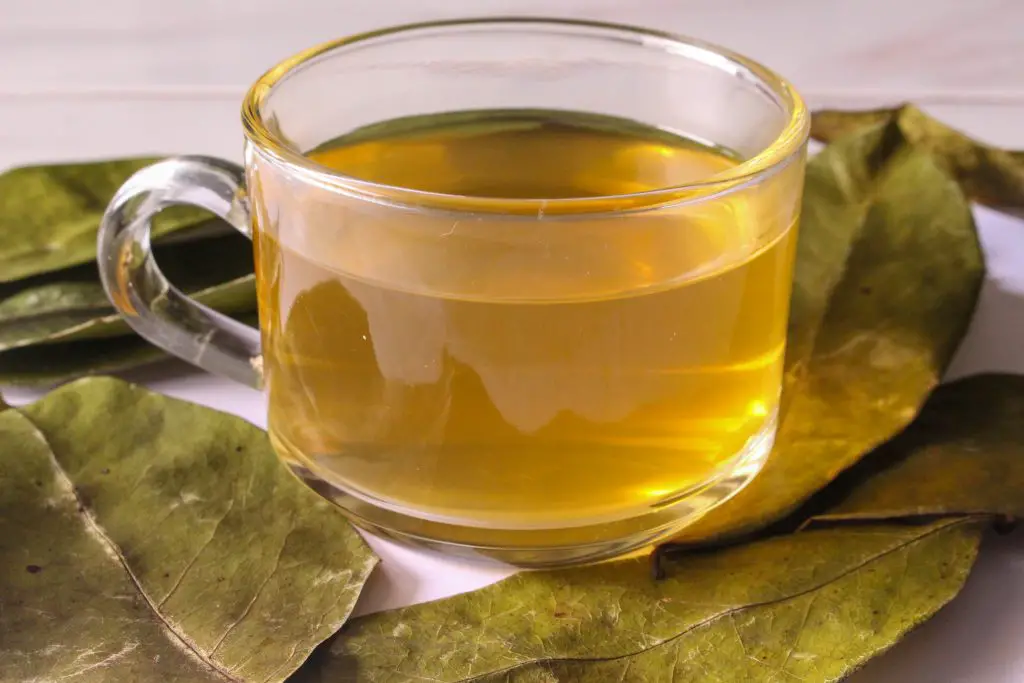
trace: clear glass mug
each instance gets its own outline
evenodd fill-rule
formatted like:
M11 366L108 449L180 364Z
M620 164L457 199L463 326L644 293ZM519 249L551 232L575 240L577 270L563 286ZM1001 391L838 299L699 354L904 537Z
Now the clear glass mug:
M140 171L121 188L103 219L99 240L100 272L111 299L139 335L206 370L266 391L270 437L281 457L361 526L398 539L538 566L603 559L667 537L733 495L759 471L773 444L809 118L797 93L772 71L722 48L654 31L592 22L529 18L496 18L437 22L384 29L319 46L285 61L258 80L244 99L245 167L203 157L174 157ZM321 165L305 154L349 131L396 118L443 112L498 109L565 110L632 121L731 151L736 163L712 175L663 187L603 196L524 198L438 192L363 179ZM154 213L177 203L208 209L253 239L260 313L259 332L189 300L164 278L150 251L149 224ZM550 173L550 158L529 172Z

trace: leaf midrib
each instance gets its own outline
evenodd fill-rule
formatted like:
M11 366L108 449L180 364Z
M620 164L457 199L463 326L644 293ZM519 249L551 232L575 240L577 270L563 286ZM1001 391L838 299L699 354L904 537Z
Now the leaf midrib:
M655 645L626 653L608 657L561 657L539 658L513 665L509 667L459 679L458 683L470 683L494 676L508 673L539 664L549 664L579 662L609 662L634 657L651 650L665 646L698 629L747 610L774 605L793 600L820 590L894 553L917 544L936 534L947 531L960 525L970 524L984 519L988 515L966 515L951 518L932 528L925 533L910 540L896 544L871 556L839 573L804 589L769 600L753 602L724 610L692 624L671 637L666 638Z
M156 607L153 601L143 588L129 567L121 551L98 522L85 504L72 480L63 469L56 457L54 449L44 434L23 411L22 416L29 422L41 441L46 444L48 456L55 473L68 488L77 504L77 513L96 536L117 559L121 567L138 593L146 603L152 613L163 625L166 633L181 646L183 650L232 683L245 683L244 679L235 676L207 656L184 634L179 632Z

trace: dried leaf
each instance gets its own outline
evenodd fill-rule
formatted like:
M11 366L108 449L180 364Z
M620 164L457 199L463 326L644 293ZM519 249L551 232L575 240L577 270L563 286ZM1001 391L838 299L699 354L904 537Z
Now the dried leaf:
M672 641L630 657L608 661L572 662L561 661L535 665L478 680L524 683L535 681L572 681L576 683L643 683L654 680L693 683L712 681L791 681L822 682L843 679L871 658L891 648L902 636L928 619L960 592L978 551L978 528L962 525L937 532L844 575L828 585L782 601L754 606L699 626Z
M149 364L168 358L167 354L140 338L133 336L125 336L109 339L75 341L66 343L23 347L0 353L0 385L28 387L47 387L75 378L113 373Z
M867 129L884 125L890 123L902 107L892 107L879 109L861 110L819 110L812 113L811 137L825 143L834 142L847 135L857 132L863 132Z
M977 521L957 519L920 526L873 526L809 531L682 558L663 581L652 581L646 560L632 559L567 570L522 573L476 592L354 620L336 637L320 664L321 683L486 680L542 681L761 680L768 668L795 680L832 681L887 647L957 594L973 563L980 533Z
M47 386L79 377L117 372L165 359L167 354L134 335L128 326L107 302L95 270L80 267L68 272L76 279L68 282L47 282L47 278L33 278L31 287L0 302L0 383L23 386ZM171 243L157 248L157 259L168 278L202 303L248 324L257 322L251 246L247 239L233 231L227 234L205 238L200 244ZM216 225L218 221L209 221L199 226Z
M1024 376L1004 375L978 375L943 386L934 392L917 420L906 430L838 480L835 489L826 491L831 509L816 518L816 523L839 521L979 513L1024 518Z
M131 334L131 330L109 302L97 278L91 280L64 282L48 282L24 289L0 302L0 352L35 344L94 339ZM246 313L256 309L251 243L238 233L204 240L201 244L174 244L157 249L156 259L165 275L178 287L201 303L229 314Z
M98 683L115 680L156 680L186 683L229 680L194 656L186 643L169 631L141 594L109 544L79 509L72 486L57 466L43 437L28 419L12 409L0 414L0 589L0 657L5 681L52 681L69 680Z
M40 680L75 675L75 680L220 680L202 666L222 672L228 680L281 681L345 621L376 559L338 510L301 484L276 458L264 433L238 418L169 398L111 379L91 379L64 386L23 411L43 436L38 436L13 409L0 414L3 478L0 482L3 570L0 654L6 675L19 666L17 680Z
M91 163L27 167L0 174L0 298L0 378L0 382L24 385L45 385L86 375L123 370L166 357L162 353L137 339L98 340L132 334L102 295L94 263L96 234L100 217L117 188L133 173L156 159L126 159ZM154 223L154 249L157 261L172 282L207 305L238 318L256 309L251 244L223 221L210 219L207 212L186 207L173 207L159 214ZM62 341L60 348L31 348Z
M0 301L0 351L46 340L51 334L51 326L59 331L109 315L112 308L101 285L96 282L60 282L43 285L26 290ZM51 323L56 318L57 324Z
M782 517L865 454L909 425L940 379L968 325L983 278L983 261L970 209L959 187L925 154L901 142L898 129L893 126L857 134L833 144L809 162L793 298L785 406L775 447L762 472L744 490L679 535L679 540L690 542L750 532Z
M13 169L0 174L0 282L7 282L92 261L96 258L96 237L101 216L118 188L135 172L157 160L152 158L142 158L83 163L31 166ZM176 207L162 213L154 225L154 237L195 226L207 220L209 214L197 209Z
M893 122L908 142L917 148L928 153L960 182L969 197L979 202L1003 209L1024 210L1024 153L1015 153L983 144L929 116L913 105L904 105L898 108L861 111L819 111L812 116L812 135L817 139L829 142L856 131Z
M34 345L10 350L0 353L0 384L27 387L49 387L72 379L120 372L168 359L168 354L137 336L125 336L106 339L91 339L61 343ZM252 326L257 326L257 317L255 313L230 316L234 319Z

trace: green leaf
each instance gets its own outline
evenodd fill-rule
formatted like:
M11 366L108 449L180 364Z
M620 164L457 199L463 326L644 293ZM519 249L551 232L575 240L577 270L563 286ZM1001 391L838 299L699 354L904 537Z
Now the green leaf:
M855 131L890 123L895 124L909 143L919 149L932 155L936 162L958 179L969 197L979 202L1003 209L1024 210L1024 153L1007 151L983 144L929 116L913 105L904 105L898 108L848 112L827 110L814 113L812 120L812 136L826 142L836 140Z
M31 387L47 387L75 378L114 373L156 362L168 358L166 353L134 335L109 339L77 341L60 344L29 346L0 353L0 385Z
M100 284L93 282L56 282L25 290L0 302L0 352L36 343L46 343L66 338L91 338L130 333L130 328L119 319ZM101 328L90 334L97 325Z
M863 132L867 129L882 126L891 122L902 107L893 107L867 110L819 110L812 113L811 137L825 143L834 142L847 135L857 132ZM908 107L913 107L913 105L902 105Z
M45 386L83 376L118 372L166 358L166 354L137 337L109 303L99 282L95 266L81 266L59 273L69 281L53 281L42 275L7 286L16 293L0 302L0 383L29 386ZM219 220L208 220L187 231L204 236L201 241L171 241L155 246L155 257L165 275L180 288L201 303L248 323L256 323L256 299L251 242ZM12 285L27 284L22 290Z
M13 409L0 413L0 608L0 656L5 681L71 680L100 683L115 680L156 680L183 683L230 680L195 657L187 644L167 628L125 571L115 551L79 507L71 484L59 469L43 437L26 418Z
M17 168L0 174L0 282L7 282L92 261L96 258L96 238L101 216L116 191L133 173L159 159L141 158L82 163L46 165ZM194 226L208 219L207 213L198 209L175 207L162 213L154 225L154 237Z
M77 378L114 373L139 367L170 358L168 354L137 336L124 336L105 339L91 339L61 343L33 345L9 350L0 354L0 384L28 387L47 387ZM230 317L250 325L257 325L257 315L247 313Z
M794 286L784 405L776 444L762 472L736 496L682 532L678 539L691 542L752 532L784 516L875 447L908 426L942 375L969 324L983 277L983 261L968 203L956 183L924 153L906 144L895 124L850 136L830 146L809 162Z
M1024 516L1024 376L1004 375L979 375L942 386L934 392L917 420L908 429L853 468L836 482L836 491L826 490L831 509L815 518L814 523L976 513L1020 517Z
M367 682L497 680L579 681L630 680L715 681L766 680L766 669L796 680L831 681L887 647L954 596L968 574L976 553L980 531L974 520L946 520L923 526L874 526L810 531L683 557L663 581L652 581L646 560L631 559L566 570L522 573L476 592L353 620L335 639L320 663L319 680L324 683Z
M36 344L103 338L131 334L131 330L109 302L97 278L93 280L62 282L47 282L24 289L0 302L0 352ZM157 248L155 258L165 275L177 286L201 303L228 314L246 313L256 309L256 300L251 243L240 234L235 233L204 240L201 244L174 244Z
M112 308L101 285L96 282L59 282L43 285L22 291L0 302L0 348L11 348L5 341L11 334L12 329L20 325L33 324L39 320L55 314L89 320L100 314L107 314Z
M376 559L338 510L301 484L275 457L264 433L239 418L161 396L113 379L91 379L67 385L23 411L31 424L14 409L0 414L0 572L0 633L0 654L5 674L20 680L169 680L283 681L313 649L344 623Z
M700 626L663 645L626 658L596 662L554 662L534 665L506 674L480 679L524 683L531 681L570 681L581 683L668 681L702 683L709 681L832 681L843 678L868 660L893 646L902 636L934 614L961 590L977 552L978 535L972 528L953 528L936 533L853 571L830 584L783 601L751 607Z

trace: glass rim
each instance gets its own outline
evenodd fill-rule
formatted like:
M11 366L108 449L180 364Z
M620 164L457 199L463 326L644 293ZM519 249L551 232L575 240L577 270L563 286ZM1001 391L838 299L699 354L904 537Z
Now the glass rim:
M498 211L502 213L588 213L587 208L612 204L616 209L640 209L705 199L748 186L784 167L801 151L809 136L810 116L803 99L789 81L764 65L720 45L683 35L619 23L567 18L532 16L483 16L408 23L350 35L325 42L302 51L278 63L254 82L243 99L241 113L244 134L262 155L303 179L323 188L382 203L403 205L418 209L433 208L461 211ZM695 181L637 192L598 196L546 198L520 198L486 197L436 192L363 179L334 170L311 159L293 147L266 124L261 109L276 85L305 65L335 50L381 38L424 30L488 25L501 26L554 26L597 29L622 33L657 43L639 43L638 48L666 50L674 45L715 55L754 75L787 107L788 120L779 134L755 154L723 172Z

